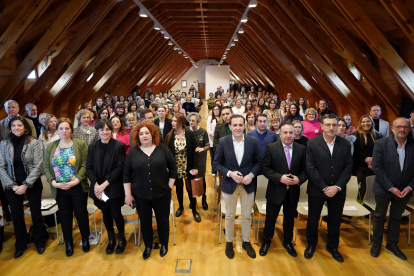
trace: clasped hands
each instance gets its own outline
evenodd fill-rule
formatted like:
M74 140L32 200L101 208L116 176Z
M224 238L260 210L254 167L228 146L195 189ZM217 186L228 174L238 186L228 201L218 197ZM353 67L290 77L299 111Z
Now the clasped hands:
M100 200L102 201L103 200L102 198L102 194L105 189L109 184L108 181L106 181L100 185L96 182L95 181L94 190L95 196Z
M58 188L64 190L68 190L72 187L76 185L74 181L72 181L65 183L59 183L54 180L52 182L52 186L55 186L53 187Z
M333 197L339 190L339 188L335 186L330 186L326 187L323 191L324 192L326 196L331 197Z
M410 191L411 193L411 189L408 187L407 187L403 189L405 190L401 191L394 187L389 191L399 198L404 198Z
M286 185L296 185L300 182L297 176L290 174L285 174L281 176L280 182Z
M240 172L236 171L231 171L229 174L230 177L237 183L244 183L242 184L246 185L250 184L254 176L252 173L247 174L249 175L243 176Z
M18 195L22 195L25 194L28 187L27 185L22 185L18 186L16 185L12 187L13 191Z
M372 157L368 157L365 159L365 163L369 166L367 167L372 170Z

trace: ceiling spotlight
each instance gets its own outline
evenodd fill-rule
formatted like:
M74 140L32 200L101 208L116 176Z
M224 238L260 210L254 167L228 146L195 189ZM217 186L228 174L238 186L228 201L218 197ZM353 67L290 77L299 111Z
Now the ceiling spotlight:
M235 46L235 43L233 42L232 41L231 46Z
M183 52L179 51L178 54L181 54Z
M241 26L238 31L238 33L243 34L244 32L244 30Z
M227 51L225 51L224 54L227 54Z
M257 0L251 0L249 4L249 8L252 8L257 7L258 3Z
M223 60L227 58L225 57L224 55Z
M166 33L164 36L165 39L169 39L169 35Z
M227 47L226 50L229 51L230 49L230 47Z
M174 45L173 44L172 41L169 41L168 44L170 46Z
M159 25L156 23L154 23L154 27L152 27L156 30L160 30L161 29Z
M145 11L143 8L141 8L139 14L140 17L148 17L147 13Z
M190 58L188 56L184 56L186 58Z
M247 14L244 14L241 19L242 24L243 23L246 23L248 20Z
M236 35L234 35L234 41L238 42L236 41L238 41L238 36Z
M179 48L178 47L174 47L174 50L179 50Z

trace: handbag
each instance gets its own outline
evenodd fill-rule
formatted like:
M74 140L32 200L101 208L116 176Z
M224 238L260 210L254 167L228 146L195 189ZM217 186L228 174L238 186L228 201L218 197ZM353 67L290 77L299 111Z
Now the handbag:
M192 196L195 198L203 195L204 194L203 179L201 178L198 178L191 180L192 194Z

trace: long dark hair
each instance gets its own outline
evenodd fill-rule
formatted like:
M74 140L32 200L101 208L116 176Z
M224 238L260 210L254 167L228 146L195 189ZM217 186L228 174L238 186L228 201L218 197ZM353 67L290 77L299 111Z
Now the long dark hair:
M18 120L22 122L25 129L24 134L25 136L26 134L26 141L29 141L33 139L32 134L31 128L29 124L25 118L19 115L17 116L16 116L11 119L10 120L8 125L9 133L9 138L12 140L15 136L11 131L11 127L13 122Z
M297 104L295 102L294 104L290 104L287 112L286 117L288 119L293 119L293 115L291 113L290 108L293 106L297 107L296 108L296 114L294 116L300 115L299 114L299 108Z
M173 119L174 117L177 119L177 123L180 124L184 132L186 131L186 118L182 113L178 112L174 114ZM169 147L169 143L172 137L175 130L176 129L172 129L166 136L165 140L165 144L168 148Z
M123 120L120 116L116 115L113 116L109 119L112 125L112 121L114 118L118 118L120 122L121 126L119 130L119 133L123 134L127 133L126 132Z
M212 111L212 115L211 122L214 122L212 121L217 120L218 123L220 119L221 109L221 105L217 104L216 103L213 107ZM214 108L217 107L219 108L219 117L217 118L214 113Z

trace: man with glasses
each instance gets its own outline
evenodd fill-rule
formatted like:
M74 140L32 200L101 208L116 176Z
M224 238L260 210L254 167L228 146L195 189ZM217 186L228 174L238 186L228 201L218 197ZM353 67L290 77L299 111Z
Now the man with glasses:
M349 141L342 137L336 136L338 121L336 116L332 114L326 114L322 119L322 134L308 141L307 145L306 162L306 167L309 181L307 186L308 200L308 220L306 234L308 245L303 256L308 259L312 258L318 242L318 232L319 220L323 206L326 201L328 209L328 235L326 251L331 254L334 259L339 262L344 262L343 258L337 249L339 242L340 229L342 214L346 196L346 186L352 174L352 167L353 163L352 159L351 148Z
M414 139L406 136L411 132L411 124L406 118L400 117L393 121L392 128L393 134L383 139L376 141L372 159L373 160L372 167L376 177L375 178L372 191L375 195L376 205L374 216L373 233L373 237L374 243L370 252L373 257L379 257L383 238L385 217L387 216L387 212L389 209L389 216L387 232L387 243L385 248L402 260L407 260L407 258L397 245L399 238L400 224L401 216L409 200L413 194L412 190L414 186Z

